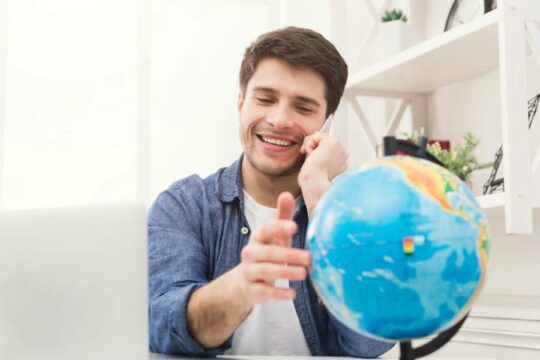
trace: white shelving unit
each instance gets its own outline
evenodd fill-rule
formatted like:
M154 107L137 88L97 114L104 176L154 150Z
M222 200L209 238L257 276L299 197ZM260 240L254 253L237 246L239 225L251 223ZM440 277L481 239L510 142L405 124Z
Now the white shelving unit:
M351 75L347 85L348 93L355 92L365 95L376 95L385 93L394 93L400 96L412 93L427 94L445 85L465 80L494 69L498 66L497 25L498 9L484 15L476 20L405 50L396 56L390 57L358 73ZM475 52L474 56L464 57L463 54L470 53L472 48Z
M499 0L497 9L457 28L419 44L350 76L344 97L352 106L374 151L380 145L356 97L363 96L386 98L400 98L402 101L388 127L386 134L392 134L397 127L405 109L414 97L424 97L444 86L476 77L498 68L500 77L502 139L504 155L503 159L505 186L505 192L478 197L479 204L489 212L504 212L507 234L532 234L532 208L540 205L532 203L532 191L539 191L540 184L531 184L530 158L526 88L526 66L527 52L535 55L540 65L540 35L536 26L531 26L531 22L540 22L540 0ZM526 50L526 38L531 50Z

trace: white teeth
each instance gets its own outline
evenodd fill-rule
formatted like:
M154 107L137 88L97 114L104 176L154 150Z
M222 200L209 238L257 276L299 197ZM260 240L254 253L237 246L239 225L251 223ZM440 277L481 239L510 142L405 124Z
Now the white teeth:
M265 142L281 146L288 146L292 144L293 143L284 140L280 140L262 136L262 140Z

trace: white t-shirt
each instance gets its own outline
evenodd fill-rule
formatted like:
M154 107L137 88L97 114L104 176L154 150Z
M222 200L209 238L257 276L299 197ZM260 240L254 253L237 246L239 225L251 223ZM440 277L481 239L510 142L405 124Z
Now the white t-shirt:
M308 356L312 355L308 347L292 300L271 300L265 303L254 306L252 310L244 321L235 332L231 348L224 353L227 355L285 355ZM276 218L277 209L263 206L259 204L244 191L245 207L245 214L249 225L252 230L256 229L267 220ZM281 287L289 287L289 281L285 279L277 279L275 285Z

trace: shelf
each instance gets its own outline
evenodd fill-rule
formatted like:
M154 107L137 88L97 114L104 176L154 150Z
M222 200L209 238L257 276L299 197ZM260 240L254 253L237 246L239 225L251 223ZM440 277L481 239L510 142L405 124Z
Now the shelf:
M496 217L504 214L505 204L505 196L504 192L497 193L485 195L476 196L476 199L479 205L485 212L489 217ZM540 209L540 204L533 201L532 208L535 209Z
M481 208L483 209L488 217L496 217L500 216L504 214L505 199L503 191L499 193L477 196L476 199Z
M504 201L505 201L503 192L498 193L478 196L476 198L481 208L486 209L491 209L504 206Z
M477 300L470 314L476 317L494 317L502 319L512 319L535 320L540 321L540 297L528 295L504 295L486 294L482 293Z
M494 10L466 24L409 48L398 54L383 60L368 68L350 76L346 89L347 92L367 90L412 93L429 93L440 87L456 82L466 80L490 71L498 67L498 10Z

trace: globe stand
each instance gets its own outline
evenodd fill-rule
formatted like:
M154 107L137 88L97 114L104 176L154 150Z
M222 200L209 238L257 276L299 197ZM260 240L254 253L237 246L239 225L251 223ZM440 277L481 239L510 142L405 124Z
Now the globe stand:
M413 360L430 354L436 351L449 342L452 337L458 332L468 316L468 312L459 322L441 333L431 341L415 349L413 348L410 340L400 341L400 360ZM441 162L427 151L427 138L423 136L419 138L417 144L404 140L397 139L392 136L386 136L383 140L383 151L385 156L398 155L406 155L424 159L445 167Z
M451 327L441 333L431 341L417 348L413 348L410 340L400 341L400 360L412 360L420 358L428 355L436 351L449 342L453 336L457 333L465 321L468 316L468 312L461 320Z

